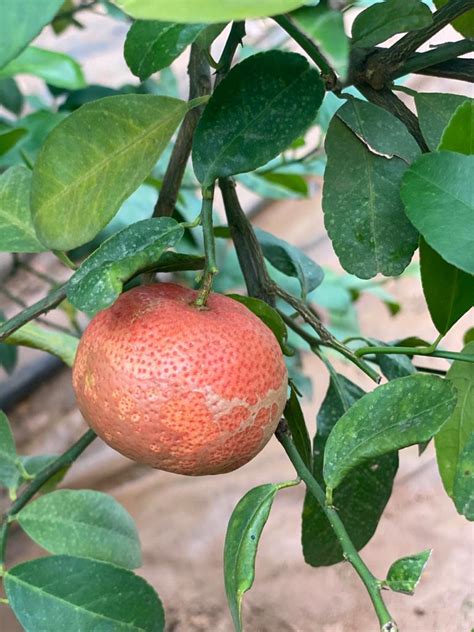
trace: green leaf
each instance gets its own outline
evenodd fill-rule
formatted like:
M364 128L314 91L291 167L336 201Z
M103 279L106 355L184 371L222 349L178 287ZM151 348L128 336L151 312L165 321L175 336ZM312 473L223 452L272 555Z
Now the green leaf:
M293 355L293 350L289 349L287 342L288 335L285 323L278 312L273 308L262 300L256 298L230 293L227 296L245 305L251 311L262 320L267 327L273 332L279 343L283 353L287 355Z
M474 38L474 9L471 9L459 17L452 21L452 26L460 33L467 38ZM438 9L445 5L448 0L434 0L434 4Z
M161 602L153 589L145 580L129 571L103 562L67 556L54 556L36 559L13 567L4 575L4 586L10 606L26 632L59 632L57 629L112 632L162 632L164 628L164 614Z
M67 365L71 367L74 361L76 351L80 340L74 336L61 332L48 330L34 323L30 322L21 327L8 337L4 342L8 345L19 345L42 350L58 357Z
M306 6L296 10L292 13L292 17L298 24L322 49L332 63L336 70L343 75L346 75L349 58L349 40L345 32L343 17L342 11L337 10L333 10L322 4L315 6Z
M454 482L453 491L453 496L456 507L459 513L463 515L470 521L474 521L474 433L471 433L465 444L458 461Z
M456 109L443 133L440 144L438 149L457 152L469 155L474 154L474 99L469 99Z
M414 96L421 130L429 149L433 151L437 149L441 139L443 132L457 108L465 102L466 97L461 95L440 93L418 93Z
M391 495L393 483L398 467L398 455L396 451L368 461L357 466L335 491L333 499L350 538L357 550L362 549L373 536L385 507ZM327 393L319 411L317 421L317 433L314 440L313 455L313 473L317 481L324 487L323 464L326 443L331 430L342 415L349 410L354 403L364 395L364 391L342 375L336 374L331 379ZM325 514L313 496L307 492L305 496L302 519L302 543L305 562L315 567L332 565L344 560L341 546Z
M463 341L465 345L466 345L471 342L474 342L474 327L470 327L465 333L463 337Z
M445 489L449 496L453 497L454 481L463 449L474 430L474 364L457 360L451 366L445 378L456 388L458 396L457 404L452 414L447 422L435 437L435 443L438 466ZM474 341L464 346L463 353L474 353Z
M0 80L0 104L6 109L14 114L19 115L23 109L24 101L23 95L14 79L10 78L8 79Z
M18 478L18 459L14 439L8 419L4 412L0 410L0 484L10 489L14 488Z
M207 25L201 24L178 24L170 22L150 21L143 21L139 20L132 24L125 41L124 54L125 60L132 73L143 81L154 73L170 65L197 37Z
M420 0L385 0L385 2L373 5L358 15L354 21L352 28L352 46L368 48L385 41L394 35L423 28L432 23L432 14L428 6Z
M86 104L74 112L51 132L43 146L34 168L31 200L34 223L40 240L51 249L69 250L89 241L110 221L125 200L146 178L170 139L189 106L183 102L174 98L131 94L109 97Z
M394 591L412 595L415 591L425 567L431 555L432 550L427 550L415 555L401 558L393 563L388 571L387 578L383 583Z
M303 197L308 197L308 185L305 179L298 175L261 173L257 172L244 173L237 176L236 180L248 189L263 198L272 199L299 199Z
M25 129L18 127L10 128L6 126L1 125L0 130L0 156L1 156L9 152L27 133Z
M378 363L383 374L388 380L391 380L417 373L409 356L398 354L381 354L377 356L378 360Z
M131 515L113 498L105 493L87 490L58 490L40 497L28 504L15 516L23 529L34 541L49 552L55 554L64 554L90 558L112 563L130 569L136 568L142 564L139 537Z
M10 168L0 176L0 251L9 252L40 252L47 249L38 241L32 222L29 200L32 174L30 170L25 167L19 165Z
M298 278L300 284L303 297L318 287L322 282L324 277L324 273L321 267L313 261L304 253L296 247L283 240L278 238L262 229L256 228L255 231L256 236L262 248L264 256L274 267L287 276Z
M113 0L121 9L133 17L148 20L160 20L183 23L224 22L269 16L287 12L303 4L302 0L227 0L223 2L216 2L216 0L176 0L172 3L167 0Z
M69 56L61 53L30 46L17 57L0 70L0 77L5 78L12 77L19 74L29 74L41 78L49 84L54 86L73 90L85 87L86 83L81 67L74 59Z
M301 457L308 468L311 468L312 459L311 452L311 445L309 436L303 413L301 407L295 387L290 383L291 392L284 411L284 416L287 422L296 447Z
M445 334L466 313L474 306L474 276L461 270L447 262L421 238L419 248L421 277L424 296L433 322L440 333Z
M409 164L420 156L420 150L418 145L403 123L386 110L369 102L354 98L350 98L346 104L337 111L337 117L347 125L358 139L363 142L372 153L390 159L397 157Z
M79 269L69 280L67 288L67 297L74 306L92 316L97 312L111 305L120 295L124 283L137 273L155 267L165 250L176 245L183 235L184 228L172 218L163 217L143 220L126 227L102 243L100 247L85 260Z
M62 5L63 0L42 0L40 4L37 0L2 0L2 13L0 23L0 40L2 44L0 52L0 68L16 56L39 34L43 27L49 23Z
M236 631L242 632L241 606L243 594L252 587L255 575L255 561L260 537L269 515L275 495L280 489L289 485L287 482L280 484L265 484L252 489L238 502L230 518L227 530L224 548L224 577L227 599Z
M266 163L288 147L292 141L301 136L314 120L324 94L324 86L316 69L310 66L305 58L295 53L273 50L248 57L233 68L215 90L206 106L195 133L193 145L193 164L197 179L207 187L217 178L250 171Z
M446 261L470 274L474 274L474 250L472 246L472 236L474 232L474 189L471 176L474 171L474 157L445 151L422 155L404 174L402 182L401 193L407 216L429 244Z
M14 370L17 362L17 347L9 345L2 342L0 345L0 367L4 367L3 368L7 374L11 374ZM4 313L0 309L0 323L6 320Z
M323 192L323 207L326 227L340 261L345 270L366 280L380 273L386 276L400 275L409 263L418 243L418 234L406 217L399 191L402 177L408 167L407 162L395 155L395 151L407 158L413 150L410 142L400 129L395 117L375 106L358 102L355 106L351 101L341 108L331 122L326 139L327 164ZM355 132L338 116L343 109L351 112L351 122L355 126L352 113L368 112L362 132ZM393 144L388 145L387 138L392 138ZM363 132L364 142L357 136ZM385 157L385 148L392 152ZM377 129L383 130L384 137L379 133Z
M324 477L327 487L331 490L335 489L353 468L369 459L415 444L430 440L449 418L456 405L456 392L449 382L433 375L418 374L397 379L378 387L360 399L342 416L333 429L327 441L324 460Z

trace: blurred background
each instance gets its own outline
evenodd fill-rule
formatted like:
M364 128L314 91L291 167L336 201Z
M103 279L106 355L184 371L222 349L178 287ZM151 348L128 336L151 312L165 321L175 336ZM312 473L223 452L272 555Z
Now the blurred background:
M143 545L144 565L139 571L158 591L165 605L168 632L231 632L232 626L224 594L222 556L226 525L235 504L248 489L263 483L281 481L293 476L292 467L274 438L255 460L232 474L194 479L156 471L132 463L97 440L66 475L66 486L98 489L111 493L127 508L136 521ZM324 229L320 198L324 163L323 139L328 122L339 103L329 94L314 126L307 136L259 174L238 176L241 201L255 225L296 245L325 269L325 280L310 297L336 336L366 335L386 341L413 335L432 341L436 336L422 294L417 263L413 262L400 278L362 281L343 272ZM442 489L431 445L420 457L416 448L403 451L393 494L375 536L362 553L375 575L384 576L392 560L430 547L435 550L414 598L390 592L386 598L403 631L468 632L473 620L472 572L474 559L472 526L459 515ZM82 86L68 63L43 79L21 74L17 80L25 101L5 105L0 82L0 125L28 130L14 148L0 156L0 169L22 161L32 163L46 134L70 112L85 101L121 91L145 91L187 98L186 52L168 69L139 86L123 60L123 44L130 23L106 2L91 2L91 9L73 14L83 28L68 23L44 30L34 45L68 55L80 64L86 83ZM304 491L302 487L283 490L277 497L259 546L255 584L244 600L244 618L248 632L376 632L377 626L366 594L351 567L345 564L315 569L303 563L300 541L300 518ZM0 407L9 414L21 454L59 454L86 430L75 404L69 368L43 353L0 345ZM36 301L71 273L49 253L16 257L0 253L0 309L6 318ZM327 373L317 358L301 349L290 369L305 397L304 406L310 431L314 436L316 413L327 389ZM169 153L165 153L152 176L125 204L101 237L152 214ZM341 71L347 61L347 45L339 13L322 21L314 32ZM246 44L239 57L274 46L289 47L284 34L275 24L261 20L248 23ZM219 292L243 287L235 256L225 240L219 240ZM469 84L418 76L406 85L419 91L469 94ZM66 304L45 317L49 327L80 331L87 323ZM12 529L9 564L43 554L18 529ZM177 209L182 217L193 219L199 210L196 186L190 169ZM472 312L459 321L443 342L447 348L460 349L464 332L474 325ZM334 357L336 368L364 388L373 388L369 380L352 366ZM3 609L0 632L15 632L21 629L10 613ZM187 237L186 250L200 252L200 231L191 231ZM458 34L448 28L437 36L443 41L459 39ZM213 45L212 54L217 59L227 31ZM343 16L347 28L356 13L354 9ZM68 89L57 85L72 72ZM432 366L446 368L444 361L432 361ZM193 283L193 275L178 280ZM291 289L291 281L277 277ZM87 249L72 255L84 256Z

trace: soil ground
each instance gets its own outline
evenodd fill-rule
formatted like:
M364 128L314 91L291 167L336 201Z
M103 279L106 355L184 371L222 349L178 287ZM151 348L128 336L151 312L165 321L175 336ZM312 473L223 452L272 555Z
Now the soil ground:
M229 475L195 479L154 471L133 464L100 442L94 443L66 476L65 486L107 490L128 509L136 521L143 545L144 564L139 572L158 590L167 611L167 632L231 632L232 627L225 599L222 572L222 554L226 525L233 507L246 491L259 484L293 477L292 467L274 439L252 463ZM403 450L394 492L374 538L361 553L376 575L383 576L394 559L432 547L434 552L414 598L387 592L387 601L403 632L468 632L474 626L474 599L473 592L474 546L472 526L459 516L443 490L437 471L434 453L430 446L420 458L415 449ZM244 618L247 632L377 632L377 626L366 594L350 566L343 564L328 568L311 569L302 559L300 541L300 517L304 490L300 487L281 491L276 500L260 543L254 586L244 599ZM61 452L86 428L75 406L68 369L63 371L15 408L10 415L21 450L24 454ZM404 309L393 318L375 297L364 296L357 306L363 332L387 340L413 333L429 340L435 336L416 277L406 277L389 283L387 288L400 300ZM255 223L301 246L322 265L338 269L338 262L325 235L318 194L311 201L276 203L257 216ZM70 38L61 37L56 46L82 58L89 81L102 81L116 85L131 78L121 63L119 50L123 40L124 27L98 18L88 31ZM327 376L321 364L309 354L305 359L305 369L314 379L315 399L304 405L313 435L316 410L326 390ZM18 530L13 528L9 546L9 565L43 553ZM22 273L15 283L29 303L43 295L46 288ZM472 314L463 318L445 340L446 348L460 348L463 331L474 324ZM0 632L16 632L21 629L5 607L0 612ZM58 267L47 254L38 256L34 265L57 275ZM339 363L337 368L363 386L370 386L350 365ZM418 81L417 88L431 90L439 87L428 81ZM22 364L29 362L37 355L33 352L22 352ZM1 306L13 313L14 308L6 303ZM52 45L47 36L42 44Z

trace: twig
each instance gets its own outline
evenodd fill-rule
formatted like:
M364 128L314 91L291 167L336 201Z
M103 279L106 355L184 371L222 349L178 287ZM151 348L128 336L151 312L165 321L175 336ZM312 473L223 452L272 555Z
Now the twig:
M163 180L162 186L155 207L153 217L171 216L174 211L185 170L191 151L194 132L202 112L204 106L199 106L188 111L179 130ZM208 59L204 52L197 44L192 44L188 68L189 82L189 100L209 94L211 87L210 73Z
M375 355L379 354L392 355L401 354L411 356L422 356L456 360L474 363L474 354L467 354L458 352L438 350L430 347L381 347L371 346L358 348L355 352L356 357L361 357L374 354Z
M348 534L335 508L326 504L325 493L303 461L293 441L286 422L282 420L277 428L276 435L293 465L298 475L305 483L310 494L316 499L327 518L342 548L344 557L352 566L362 581L369 595L377 615L382 632L397 632L397 627L385 604L381 594L380 582L376 579L360 556Z
M41 314L46 312L54 308L62 302L66 297L66 284L63 284L52 291L44 298L24 310L7 321L0 325L0 341L4 340L23 325L36 318Z
M451 61L460 56L474 51L474 40L465 39L458 41L445 43L425 52L415 54L407 60L396 72L392 74L392 80L410 73L416 73L432 66L451 60Z
M39 472L32 481L4 515L0 529L0 575L2 571L5 558L5 551L9 524L14 517L33 497L38 492L42 486L60 471L73 463L92 442L97 436L94 431L89 429L85 434L64 453L54 461Z
M455 59L430 66L417 71L412 71L416 74L445 78L455 80L466 81L470 83L474 83L474 59Z
M367 61L365 75L366 80L375 88L382 87L390 77L395 76L401 66L419 47L456 18L474 7L474 0L452 0L433 14L433 20L431 24L424 28L409 32L392 46L382 52L371 55Z
M205 266L202 281L202 285L195 303L197 307L201 308L205 306L212 287L212 280L218 271L216 263L215 248L215 242L213 226L213 209L214 185L202 188L202 200L201 221L203 230L205 257Z
M338 91L341 87L336 73L327 59L312 39L298 27L289 15L284 14L273 17L274 21L289 34L310 57L321 71L322 77L325 83L327 90Z
M246 34L245 27L245 22L234 22L226 42L217 66L215 82L215 88L229 71L231 67L233 59L239 45L242 45L242 41Z

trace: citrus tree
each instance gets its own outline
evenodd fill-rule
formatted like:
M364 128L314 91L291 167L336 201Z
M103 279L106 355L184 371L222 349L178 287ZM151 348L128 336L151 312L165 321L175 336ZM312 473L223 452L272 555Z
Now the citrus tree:
M274 433L295 468L295 480L265 483L249 491L236 506L228 524L224 555L224 583L234 627L242 631L241 598L252 587L258 542L277 493L302 483L307 489L302 512L302 545L304 560L313 567L349 562L365 587L381 631L397 631L396 616L388 611L382 592L387 589L412 595L430 555L429 549L394 561L385 578L376 578L358 553L374 533L393 489L400 449L434 440L441 479L456 511L473 520L474 335L467 330L463 351L441 348L442 338L474 304L473 100L453 93L418 93L404 86L404 77L412 73L472 82L474 61L462 56L473 50L474 0L389 0L363 3L345 20L353 2L281 0L89 0L3 0L0 9L0 102L4 110L0 132L0 250L12 253L18 266L24 253L52 252L71 272L68 281L0 325L0 362L11 370L16 346L25 345L56 355L74 369L74 385L81 411L91 428L61 456L19 456L6 415L0 415L0 482L11 500L0 521L1 608L10 607L26 632L69 630L164 630L164 610L155 589L132 571L142 563L138 535L131 516L109 495L89 490L55 489L63 474L98 436L132 459L166 470L193 475L227 472L252 459ZM344 313L364 290L376 293L395 312L399 307L383 289L381 278L402 275L418 249L424 297L439 337L432 343L417 338L415 324L402 341L377 340L368 333L343 334L322 268L293 245L251 225L239 201L239 185L267 198L307 197L309 176L324 173L323 208L327 232L346 275L329 279L348 298ZM71 32L87 11L98 11L129 24L123 55L137 82L117 88L86 84L80 65L68 55L30 45L43 28ZM299 354L308 349L321 359L330 375L329 387L317 416L317 434L311 442L299 401L308 384L300 369ZM10 567L5 563L11 524L17 524L50 555ZM14 76L27 73L45 80L50 93L47 102L29 101L29 114ZM178 99L171 63L188 49L189 100ZM332 366L337 354L373 380L374 389L367 393ZM70 314L71 332L50 331L34 320L58 306ZM245 24L257 18L279 38L248 40ZM418 53L418 49L450 23L460 36ZM445 369L420 368L414 360L418 355L445 359ZM215 220L214 197L220 192L227 222ZM172 273L179 285L160 282L160 273ZM319 304L328 309L329 323L320 320ZM246 294L228 294L229 289L246 285ZM83 317L92 319L79 343Z

